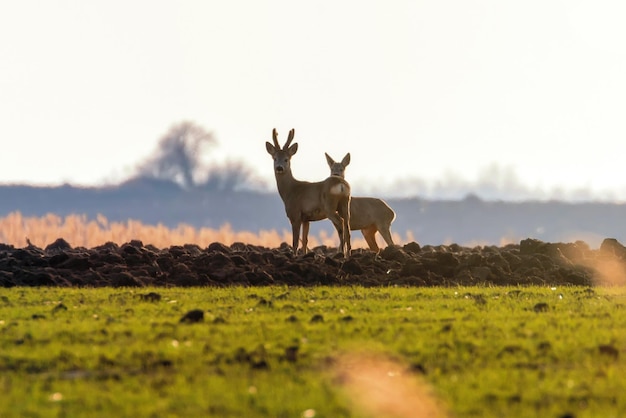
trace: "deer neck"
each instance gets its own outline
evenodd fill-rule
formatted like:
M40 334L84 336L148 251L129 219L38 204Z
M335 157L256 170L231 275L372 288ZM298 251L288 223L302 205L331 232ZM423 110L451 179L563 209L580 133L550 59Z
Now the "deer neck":
M275 174L276 181L279 194L284 201L286 197L290 195L293 188L300 182L294 178L290 169L281 174Z

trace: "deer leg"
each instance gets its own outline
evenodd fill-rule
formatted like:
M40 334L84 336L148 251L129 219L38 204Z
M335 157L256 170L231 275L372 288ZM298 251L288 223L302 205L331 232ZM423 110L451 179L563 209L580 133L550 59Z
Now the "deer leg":
M343 219L339 215L337 210L342 208L338 208L338 202L333 202L327 201L325 205L325 210L327 217L333 224L338 233L339 239L340 241L339 252L343 253L344 249L344 236Z
M395 245L393 241L389 226L387 225L386 225L381 228L380 227L378 228L381 235L387 244L388 246L393 245Z
M366 241L370 249L371 250L377 253L380 249L378 246L375 238L375 234L377 230L375 226L371 225L373 226L366 227L368 228L361 229L362 234Z
M302 236L303 254L306 254L308 250L308 235L309 231L310 223L309 221L303 221L302 228Z
M343 227L342 220L335 212L333 215L328 217L331 221L337 232L340 241L339 248L339 252L343 252L344 241L343 232Z
M348 257L351 251L350 236L350 228L349 224L350 216L349 198L345 199L346 200L335 202L326 202L325 210L327 217L335 226L338 232L340 241L340 247L339 251Z
M340 219L338 222L337 219L333 219L329 218L331 221L337 233L341 240L342 233L342 229L343 227Z
M345 218L344 219L344 240L346 247L346 255L348 258L351 254L351 235L349 226L349 222L350 221Z
M342 218L343 234L343 240L345 244L345 254L348 258L351 254L350 217L350 201L349 199L343 202L340 202L339 209L339 214Z
M292 238L293 236L292 246L294 255L297 255L297 252L299 241L301 223L299 220L297 221L292 222Z
M345 229L343 225L343 219L335 212L331 212L327 218L332 222L336 229L340 240L339 252L344 253L345 242L344 237L345 233Z

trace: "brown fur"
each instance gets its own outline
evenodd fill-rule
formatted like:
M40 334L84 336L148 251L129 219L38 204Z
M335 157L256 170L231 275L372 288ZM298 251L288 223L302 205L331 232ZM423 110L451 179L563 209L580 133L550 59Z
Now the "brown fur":
M290 145L295 133L292 129L285 145L281 148L277 140L277 131L273 129L273 144L266 142L266 150L273 157L275 176L279 193L284 203L286 214L292 226L293 241L292 246L294 253L297 253L301 228L303 253L307 252L308 237L310 222L329 218L337 230L340 241L340 251L349 256L351 251L350 234L350 185L343 178L331 176L320 182L309 182L296 180L292 174L290 165L291 157L297 152L298 144Z
M381 199L370 197L352 197L350 205L350 226L351 230L360 230L371 250L377 252L380 250L375 237L376 232L379 232L388 245L394 245L390 228L391 224L395 218L395 213L387 203ZM335 176L341 178L345 178L345 170L350 161L350 155L348 152L341 162L336 162L327 154L325 154L328 164L331 170L331 176Z

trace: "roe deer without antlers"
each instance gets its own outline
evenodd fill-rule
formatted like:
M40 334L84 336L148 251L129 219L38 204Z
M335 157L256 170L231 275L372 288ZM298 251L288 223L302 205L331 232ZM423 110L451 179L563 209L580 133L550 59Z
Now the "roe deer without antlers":
M266 142L267 151L274 159L274 171L279 193L284 203L287 216L292 226L294 255L297 253L301 225L303 253L306 254L308 241L309 222L329 218L339 233L340 245L339 251L349 256L351 251L350 234L350 186L346 180L335 176L331 176L320 182L310 182L297 180L293 177L290 164L291 158L299 148L297 143L290 145L294 137L295 131L291 129L286 144L281 148L278 142L276 129L273 129L273 144Z
M396 216L394 211L381 199L369 197L351 197L350 208L350 226L351 230L361 230L366 241L372 251L378 252L379 248L376 242L375 235L378 230L388 246L389 245L394 245L391 234L390 227ZM326 159L331 171L331 176L336 176L343 179L345 175L345 170L350 161L350 155L348 152L341 162L336 162L325 152Z

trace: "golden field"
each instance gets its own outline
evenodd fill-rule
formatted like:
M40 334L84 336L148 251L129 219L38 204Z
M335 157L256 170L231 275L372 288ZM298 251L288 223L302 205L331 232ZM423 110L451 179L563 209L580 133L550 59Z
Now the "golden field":
M216 241L228 245L237 242L274 248L279 246L283 242L291 243L291 231L287 229L281 231L271 230L262 230L258 232L244 231L234 231L229 224L222 225L219 229L207 228L198 228L185 224L180 224L176 227L170 228L161 224L149 225L136 220L129 220L122 222L112 222L102 215L90 220L84 215L73 214L63 217L50 213L41 217L27 217L18 212L14 212L0 219L0 242L18 247L26 247L28 238L33 245L43 248L59 238L64 238L71 246L91 248L109 242L121 244L134 240L140 240L145 244L151 244L159 248L166 248L173 245L196 244L203 248ZM321 245L336 247L338 243L337 235L322 231L317 235L309 235L309 248ZM352 231L352 248L368 248L359 231ZM414 240L409 230L406 240L397 234L393 234L395 244L401 244ZM381 248L385 245L381 238L377 236Z

